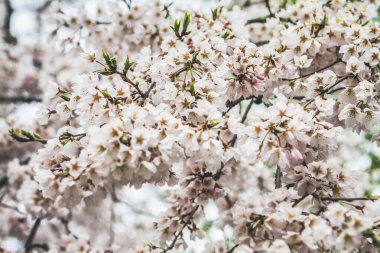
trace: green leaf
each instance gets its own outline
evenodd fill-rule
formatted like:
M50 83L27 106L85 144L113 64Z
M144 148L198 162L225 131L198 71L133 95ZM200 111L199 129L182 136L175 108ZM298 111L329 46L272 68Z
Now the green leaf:
M130 68L134 63L132 60L131 62L128 56L127 57L127 58L124 63L124 67L123 72L126 74Z
M365 231L364 230L363 235L372 239L374 245L378 248L380 248L380 235L375 233L373 229L369 229Z
M63 178L69 176L69 172L70 171L66 170L64 171L59 175Z
M185 14L183 24L183 29L182 33L185 34L186 34L188 27L190 23L190 14L189 12L185 12Z
M102 49L102 53L103 57L106 62L106 64L110 70L116 70L117 68L117 62L116 58L111 58L109 54L107 53L105 49Z
M110 62L110 57L108 53L107 53L105 49L102 49L102 53L103 57L105 60L107 64L107 66Z
M124 134L122 135L124 136L120 137L120 142L125 145L129 145L130 143L130 137L128 135Z
M195 90L194 83L193 82L189 82L189 89L188 90L191 94L192 95L194 96L195 94Z
M197 61L197 56L199 55L200 51L197 51L193 53L192 62L193 63Z
M21 134L30 139L34 139L34 137L30 132L23 130L21 130Z
M212 128L217 126L219 123L218 121L214 121L210 122L207 126L208 128Z
M21 141L25 138L23 138L19 135L15 129L10 129L9 132L10 136L15 140L17 141Z
M177 36L179 36L179 28L180 30L181 21L175 20L173 26L171 26L171 27Z
M289 0L280 0L280 8L286 8L288 1Z
M110 65L109 66L111 70L116 70L117 68L117 62L116 58L112 58L110 61Z
M206 232L208 232L212 226L214 222L210 220L211 221L204 221L202 225L202 230Z
M109 94L107 89L103 89L105 90L101 90L102 95L108 100L111 101L113 101L113 97Z
M218 17L218 8L214 8L216 9L211 9L212 15L212 19L215 21Z
M109 69L106 69L98 71L99 74L106 76L112 75L112 71L108 70Z
M29 132L30 131L22 130L19 132L14 129L10 129L9 131L9 135L16 141L21 142L31 142L36 141L45 144L47 143L47 140L43 140L38 134Z
M66 101L70 101L70 98L68 96L61 94L63 95L60 95L61 98Z
M226 31L222 36L223 39L227 39L229 37L230 33L229 31Z
M248 7L252 5L252 4L251 0L246 0L243 5L243 7Z
M368 20L360 25L363 27L366 26L370 21L371 20Z

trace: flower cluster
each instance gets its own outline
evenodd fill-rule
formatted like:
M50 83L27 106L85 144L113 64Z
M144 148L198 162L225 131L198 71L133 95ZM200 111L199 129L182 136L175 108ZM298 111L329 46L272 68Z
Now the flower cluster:
M70 78L53 76L55 71L62 74L57 65L42 71L42 78L53 80L40 85L44 95L38 111L38 123L26 129L21 125L11 126L10 135L17 141L43 144L26 162L13 161L7 165L7 200L20 205L6 207L37 219L24 247L28 252L41 220L47 220L58 231L65 231L66 236L47 240L46 246L65 252L166 252L192 248L191 243L199 239L207 240L205 235L211 227L223 234L216 244L208 243L204 252L321 252L327 251L350 252L377 252L379 245L379 197L368 192L369 184L366 173L348 165L354 158L341 155L344 149L358 150L343 138L369 134L376 140L375 124L379 118L379 102L380 26L373 19L380 4L375 1L281 1L244 2L241 7L223 2L217 3L206 13L156 1L138 5L128 1L111 0L74 3L53 3L46 17L45 31L69 57L81 51L88 64L82 67L72 64L67 67ZM126 246L114 237L127 226L116 218L118 204L125 205L139 215L152 216L151 212L137 208L117 196L126 188L143 189L148 186L165 190L160 203L165 206L156 218L143 220L142 236L128 235L131 244ZM97 228L99 244L92 240L92 227L81 218L90 208L110 210L110 228ZM210 203L218 210L217 222L207 220ZM144 236L153 225L155 236ZM86 236L79 235L84 227L88 228Z

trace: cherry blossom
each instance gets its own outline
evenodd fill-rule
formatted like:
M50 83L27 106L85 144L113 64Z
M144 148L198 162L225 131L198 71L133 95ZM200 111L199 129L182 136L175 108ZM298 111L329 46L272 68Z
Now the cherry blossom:
M180 2L97 1L51 2L42 15L44 38L40 40L42 66L22 71L31 56L23 56L23 51L3 53L10 60L15 53L17 61L10 64L16 75L9 80L27 88L23 78L32 75L41 98L36 100L33 109L16 105L5 119L0 119L0 146L19 151L8 158L4 179L0 184L0 211L3 216L5 241L18 240L19 248L28 253L37 248L45 252L273 252L377 252L379 248L379 197L372 189L373 174L357 165L363 153L377 158L362 142L376 150L376 144L380 139L377 124L380 112L379 95L380 30L376 17L380 3L368 0L358 1L321 0L305 1L211 1L209 6L197 10ZM29 121L22 118L32 110L34 114ZM0 243L0 251L12 250L5 244ZM55 46L44 49L49 42Z

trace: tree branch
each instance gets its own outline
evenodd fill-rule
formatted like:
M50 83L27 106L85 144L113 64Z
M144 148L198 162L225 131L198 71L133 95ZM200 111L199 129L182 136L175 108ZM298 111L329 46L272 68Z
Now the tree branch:
M255 45L258 46L262 46L267 44L271 41L267 40L263 40L265 41L254 42Z
M30 252L32 244L37 232L41 222L41 218L37 218L27 239L24 245L25 251L26 253Z
M275 16L268 16L270 15L258 18L252 19L251 19L246 22L246 26L247 25L254 23L265 23L268 18L271 18ZM294 21L289 18L279 18L279 19L281 22L290 23L294 25L297 24Z
M42 99L33 97L29 97L15 96L14 97L0 96L0 104L18 103L25 103L38 102L42 102Z
M4 31L4 41L7 43L12 44L16 44L17 42L17 38L12 35L10 26L11 24L11 17L14 11L14 10L10 2L10 0L5 0L4 5L5 3L5 12L3 29Z
M10 179L6 176L4 176L4 177L0 179L0 189L8 184L9 180Z
M155 86L156 84L156 82L153 82L150 86L146 93L145 93L141 104L144 105L144 104L146 100L149 96L150 93Z
M331 86L322 91L318 94L317 94L315 98L309 100L304 106L305 109L308 105L310 105L314 100L315 102L316 97L317 97L324 94L328 92L333 88L345 80L352 77L351 75L348 75L344 77L339 80Z
M341 197L321 197L321 200L326 201L345 201L349 202L356 201L373 201L380 200L380 196L370 196L368 197L353 197L349 198Z
M265 4L267 9L269 13L269 16L271 17L275 16L274 15L271 9L269 1L271 0L265 0Z
M231 249L226 252L226 253L230 253L234 252L234 251L239 245L240 244L235 244Z
M45 3L36 10L39 14L40 13L44 11L50 6L53 1L54 0L47 0Z
M241 120L241 123L244 123L253 104L256 101L255 98L252 98ZM237 134L235 134L233 138L230 142L230 145L233 146L235 145L237 138ZM261 99L260 100L261 102Z
M253 98L252 98L243 116L241 120L241 123L244 123L248 115L249 111L250 111L252 106L254 102L255 102L257 101Z
M282 172L279 166L278 165L275 173L275 187L276 189L281 188L282 184Z
M70 219L72 215L70 211L69 216L66 220L66 218L59 218L59 219L64 227L65 230L67 234L71 235L76 239L78 239L78 235L77 237L74 233L73 234L70 228L69 227L69 219Z
M41 244L33 244L29 246L29 250L36 249L34 248L38 249L41 249L45 251L45 252L49 251L49 246L45 243Z
M329 68L334 66L334 65L339 63L343 61L339 58L337 60L323 67L322 68L304 75L294 78L288 79L282 79L280 80L287 81L294 81L298 79L308 77L314 74L325 70Z
M257 97L253 95L250 96L245 98L243 96L238 99L237 99L233 101L227 101L225 105L228 107L227 111L223 113L223 115L227 114L233 107L237 105L241 102L245 100L254 99L254 103L257 104L261 104L262 102L262 96L259 96Z
M164 248L162 252L165 253L170 250L173 249L177 241L182 234L184 229L186 228L188 224L190 224L192 217L193 217L200 206L198 205L196 205L190 212L188 215L187 221L184 223L182 227L175 236L173 240L169 246L165 249Z

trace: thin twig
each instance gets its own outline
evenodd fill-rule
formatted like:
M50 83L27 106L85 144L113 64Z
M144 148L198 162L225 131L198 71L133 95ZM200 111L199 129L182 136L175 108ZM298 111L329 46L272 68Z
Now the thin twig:
M326 201L345 201L349 202L356 201L373 201L380 200L380 196L370 196L368 197L346 197L348 198L342 197L321 197L321 200Z
M317 97L324 94L328 92L333 88L345 80L352 77L353 76L348 75L344 77L339 80L331 86L328 88L322 91L318 94L317 95L317 96L312 99L311 99L304 105L304 109L305 108L309 105L314 101L315 101L316 97Z
M231 249L226 252L227 253L232 253L239 245L240 244L235 244Z
M133 0L120 0L125 3L128 9L131 9L132 1Z
M248 114L251 109L253 104L255 101L255 100L256 99L252 98L243 116L241 120L241 123L244 123L247 118Z
M17 207L12 206L2 202L0 202L0 207L12 210L20 214L21 215L26 215L26 214L18 210Z
M250 103L245 111L245 112L241 120L241 123L244 123L253 104L256 101L253 97L250 102ZM232 148L235 144L237 140L237 134L235 134L233 138L230 142L230 145Z
M269 16L271 17L275 16L274 15L271 9L270 5L269 0L265 0L265 4L268 11L269 12Z
M63 225L65 230L67 234L71 235L76 239L78 239L78 235L77 237L74 233L73 234L70 228L69 227L69 220L64 218L61 218L59 219ZM69 214L70 216L71 218L71 213Z
M268 16L270 15L258 18L252 19L251 19L246 22L246 26L247 25L255 23L265 23L268 18L271 18L275 16ZM289 18L280 18L278 19L282 22L285 22L290 23L294 25L297 24L294 21Z
M334 66L336 64L341 62L341 59L337 59L337 60L331 63L326 66L322 67L322 68L304 75L294 78L288 79L282 79L280 80L287 81L294 81L298 79L308 77L314 74L325 70L329 68Z
M130 79L128 77L125 73L122 73L118 71L113 71L117 74L119 74L123 81L124 81L132 85L136 90L139 94L140 96L144 98L145 96L145 95L138 86L137 84L136 84Z
M175 236L173 240L169 246L165 249L164 248L162 252L164 253L174 248L175 245L180 236L182 235L183 231L191 221L192 217L193 217L200 206L198 205L196 205L190 212L187 217L187 221L184 223L182 227Z
M307 197L310 195L305 195L300 198L298 199L295 199L293 204L292 207L295 207L296 206L301 202Z
M45 11L51 4L53 1L54 0L50 0L46 1L41 7L39 7L36 11L40 13L41 12Z
M260 104L264 101L262 101L262 96L256 96L252 95L248 97L243 97L243 96L238 99L237 99L233 101L227 101L226 103L226 107L228 107L227 111L223 112L223 115L227 114L232 108L239 104L243 101L245 100L254 99L254 103L256 104Z
M156 82L153 82L150 86L146 93L145 93L141 104L144 105L145 101L149 96L150 93L155 86L156 84Z

